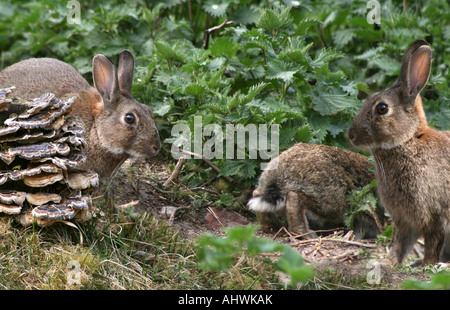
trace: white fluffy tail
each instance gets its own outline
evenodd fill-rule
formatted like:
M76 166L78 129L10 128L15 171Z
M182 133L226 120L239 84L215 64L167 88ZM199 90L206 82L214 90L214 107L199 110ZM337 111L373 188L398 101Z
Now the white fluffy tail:
M256 196L249 200L248 204L247 205L251 211L256 212L270 212L272 213L280 211L285 207L285 198L276 201L276 204L273 204L265 200L264 201L264 196Z

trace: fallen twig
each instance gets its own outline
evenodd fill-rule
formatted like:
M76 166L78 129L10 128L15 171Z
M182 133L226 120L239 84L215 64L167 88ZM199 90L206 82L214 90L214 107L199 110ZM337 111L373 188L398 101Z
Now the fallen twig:
M218 216L217 216L212 208L208 207L207 206L207 211L211 213L213 216L223 228L224 227L226 226L224 225L223 224L220 220Z
M314 239L310 239L299 241L291 245L294 245L292 246L298 245L316 242L329 241L346 243L363 247L373 248L378 247L374 244L371 244L358 242L354 241L347 240L335 238L316 238ZM317 240L320 239L322 240Z
M206 30L205 31L204 42L203 47L204 49L208 49L209 45L209 39L212 32L219 30L225 27L225 26L233 24L233 22L231 21L224 21L221 25L210 28Z
M163 183L163 186L167 186L176 179L177 179L186 160L186 158L182 157L178 160L178 161L172 173L168 179Z

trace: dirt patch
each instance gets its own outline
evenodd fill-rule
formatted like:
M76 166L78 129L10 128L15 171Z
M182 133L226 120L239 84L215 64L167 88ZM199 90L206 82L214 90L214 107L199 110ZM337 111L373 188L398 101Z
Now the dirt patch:
M214 205L194 205L195 192L181 184L174 183L168 186L162 184L171 176L171 170L165 162L127 161L118 172L111 185L114 190L112 194L117 209L128 209L134 212L148 212L157 218L166 222L176 230L182 238L191 240L206 232L218 235L223 235L222 228L237 225L257 224L255 219L232 210L214 208ZM270 238L298 249L305 261L314 264L317 277L325 283L323 288L341 289L350 288L347 283L360 281L363 285L356 287L389 289L400 288L399 283L410 277L422 280L429 280L428 276L419 268L414 269L407 267L395 268L376 263L387 255L388 247L376 244L375 240L355 240L352 231L336 230L316 239L302 240L282 229L274 234L268 234L261 231L257 232L258 236ZM411 255L410 260L419 257L423 248L417 244L415 252Z

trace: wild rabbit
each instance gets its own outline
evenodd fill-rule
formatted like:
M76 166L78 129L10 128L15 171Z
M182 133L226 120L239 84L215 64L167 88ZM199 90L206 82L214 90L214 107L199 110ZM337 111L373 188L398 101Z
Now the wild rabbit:
M130 95L133 80L134 62L133 55L127 49L120 52L118 72L108 58L103 55L96 55L93 59L93 79L95 87L91 87L87 81L71 66L59 60L48 58L35 58L22 61L7 68L0 72L0 87L16 86L15 96L25 99L30 99L38 97L45 93L49 92L60 98L77 97L72 109L72 114L79 116L83 121L86 134L85 138L88 145L85 151L87 159L81 168L96 171L101 179L108 178L119 165L126 159L130 157L148 157L156 155L160 148L160 138L154 122L152 112L150 108L140 103Z
M402 263L419 236L423 236L425 244L422 265L435 264L441 260L446 262L450 257L450 132L441 132L428 127L419 92L426 86L430 74L432 55L431 49L424 40L417 40L411 44L405 52L397 85L369 97L349 129L348 135L353 145L372 151L376 165L375 173L380 197L395 226L395 234L392 247L387 258L388 263L398 265Z
M277 158L271 160L267 167L260 176L258 188L253 192L253 198L247 203L250 209L257 213L263 230L277 229L280 224L276 214L286 215L289 231L308 237L316 237L316 234L308 229L327 229L345 226L344 219L344 214L350 210L346 200L346 194L356 188L365 186L374 180L374 176L370 169L371 165L365 156L356 153L325 145L298 143L280 154ZM364 215L368 217L359 220L358 238L370 238L375 236L379 231L371 215Z

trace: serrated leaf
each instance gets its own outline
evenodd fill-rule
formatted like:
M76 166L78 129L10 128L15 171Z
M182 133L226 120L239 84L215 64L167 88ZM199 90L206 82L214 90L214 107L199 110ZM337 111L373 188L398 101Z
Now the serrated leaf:
M228 160L224 162L221 168L221 172L218 176L233 176L239 174L245 178L251 179L256 175L256 171L260 166L253 160Z
M165 115L172 109L173 105L173 100L169 100L165 98L163 103L161 105L157 105L157 107L153 109L153 113L162 117Z
M341 120L336 123L336 121L329 125L328 130L333 138L335 138L340 134L346 131L349 127L351 123L351 121L349 120Z
M197 96L205 92L207 89L205 85L198 83L191 83L184 88L185 93L189 94L190 95Z
M219 2L221 1L213 0L208 0L207 2L202 5L203 9L207 12L213 16L220 17L225 17L226 15L226 11L228 7L229 3L228 2L222 3Z
M235 55L238 50L240 46L229 37L216 37L218 38L214 38L210 44L209 48L211 52L212 55L219 56L225 55L230 58L231 58Z
M316 94L312 96L314 104L314 109L322 115L333 115L337 113L342 111L355 110L360 104L359 100L351 96L344 94L325 94Z
M170 61L183 61L185 58L185 56L172 47L165 43L160 41L161 42L154 42L156 52L159 55L164 59Z
M318 56L312 61L311 62L311 66L314 68L319 68L325 65L328 65L328 63L334 60L344 57L344 54L340 52L330 48L324 48L323 50L322 48Z
M210 71L214 71L220 69L222 66L226 61L227 60L223 57L216 57L211 60L207 66Z
M373 59L369 61L369 64L372 64L381 69L385 71L386 73L387 74L391 76L395 75L399 72L400 66L400 62L383 55L381 56Z
M336 47L340 49L346 45L352 40L355 35L352 29L341 29L333 32L332 37L333 35L333 41L336 46Z
M261 82L250 87L248 91L245 99L247 103L253 100L268 84L269 83Z
M246 51L250 48L259 48L263 50L269 55L275 57L276 57L276 53L273 47L271 42L267 39L258 37L259 38L253 38L250 40L245 42L243 46Z
M277 79L281 80L285 83L287 84L291 84L293 80L294 75L302 68L301 66L279 60L273 60L275 61L271 61L268 65L269 68L267 74L267 78L270 79Z
M317 141L317 143L322 143L326 136L331 122L329 118L321 116L320 114L314 111L313 111L307 115L308 117L309 124L314 131L314 135Z
M436 121L436 126L442 129L443 130L449 130L450 128L450 109L446 108L442 108L439 114L438 112L434 117Z
M293 22L293 20L290 16L290 7L286 7L281 9L263 9L259 18L255 25L258 27L263 28L269 31L276 30L280 28L285 27Z
M314 110L318 111L322 115L334 115L339 112L343 111L350 114L354 114L358 111L362 104L354 95L352 96L344 92L340 89L336 87L329 86L321 82L317 84L315 88L310 92Z

